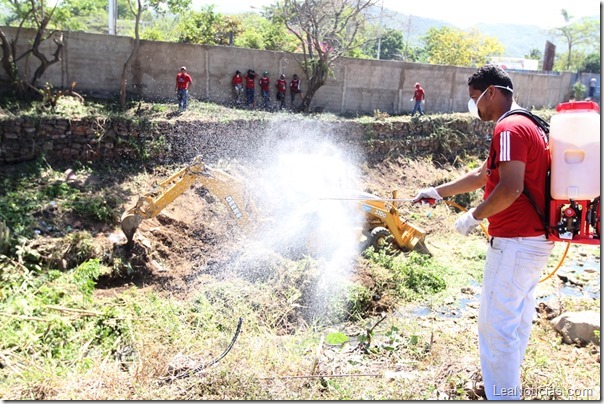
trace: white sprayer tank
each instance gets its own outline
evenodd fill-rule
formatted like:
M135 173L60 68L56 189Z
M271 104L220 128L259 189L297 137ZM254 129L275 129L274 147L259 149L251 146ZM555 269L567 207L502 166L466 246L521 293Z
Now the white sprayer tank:
M551 117L549 140L552 160L551 165L551 197L555 200L591 200L600 195L600 123L599 106L595 102L589 101L560 103L556 109L558 113Z

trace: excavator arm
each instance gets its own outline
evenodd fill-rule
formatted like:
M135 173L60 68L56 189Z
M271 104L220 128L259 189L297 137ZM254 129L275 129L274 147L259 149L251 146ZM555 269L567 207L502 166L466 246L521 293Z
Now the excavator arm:
M201 156L196 156L191 164L176 173L161 183L152 191L144 195L140 196L135 206L125 211L121 219L121 228L128 241L128 245L132 244L135 232L143 220L155 217L166 207L193 185L198 182L226 204L239 226L245 229L251 225L251 221L257 214L256 208L243 182L235 177L221 170L210 168L203 163Z

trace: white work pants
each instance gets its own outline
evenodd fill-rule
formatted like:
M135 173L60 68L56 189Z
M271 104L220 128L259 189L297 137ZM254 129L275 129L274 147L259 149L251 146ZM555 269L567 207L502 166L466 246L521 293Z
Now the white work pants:
M492 238L487 252L478 319L479 345L482 373L487 400L521 399L520 368L528 342L535 310L534 291L554 244L543 236L538 237Z

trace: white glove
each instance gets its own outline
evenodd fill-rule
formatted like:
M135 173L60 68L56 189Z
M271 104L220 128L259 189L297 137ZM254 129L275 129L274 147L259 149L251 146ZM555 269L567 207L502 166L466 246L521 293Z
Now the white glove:
M459 217L455 222L454 227L456 231L462 235L466 236L475 228L482 222L482 220L478 220L474 218L473 213L475 210L475 208L472 208Z
M430 187L430 188L421 189L418 193L413 199L413 202L421 202L421 200L426 199L433 199L437 201L440 201L444 198L442 198L434 187Z
M413 102L414 101L413 97L411 100L410 98L410 102Z

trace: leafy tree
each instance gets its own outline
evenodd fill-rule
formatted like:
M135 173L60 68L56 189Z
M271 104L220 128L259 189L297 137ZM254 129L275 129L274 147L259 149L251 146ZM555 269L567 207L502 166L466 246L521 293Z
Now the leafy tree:
M307 90L304 95L300 110L307 111L314 96L318 89L324 85L333 68L335 61L353 49L360 46L357 36L364 28L366 21L364 13L369 7L373 6L376 0L286 0L278 2L271 16L277 21L283 21L288 30L296 37L299 53L291 53L303 70L307 81Z
M554 70L559 72L564 71L572 71L577 72L581 70L584 64L587 54L583 50L575 49L570 56L570 62L569 60L569 54L565 52L557 54L554 63ZM569 62L571 67L567 69Z
M257 37L254 32L259 36L257 40L263 44L258 49L292 52L297 49L296 37L288 31L283 20L275 18L271 18L272 13L270 9L260 15L253 13L244 14L242 21L243 31L241 41L236 41L237 46L247 47L246 41L243 37L253 38Z
M582 18L575 21L564 8L561 12L566 24L560 27L555 28L551 31L555 36L564 40L567 44L566 61L562 65L562 69L567 71L578 70L582 62L573 58L573 51L579 47L597 47L599 50L600 36L600 25L599 21L589 18ZM573 63L573 59L580 64Z
M584 60L583 66L581 70L584 72L593 73L601 73L601 57L599 53L592 53L587 56Z
M107 21L106 1L92 0L67 0L62 3L62 7L60 10L69 18L63 18L64 22L61 27L62 29L75 31L78 30L85 31L89 26L88 22L93 19L97 19L100 21L104 16L104 21Z
M269 29L263 33L264 37L265 47L266 50L278 50L288 52L293 52L297 48L296 44L296 40L295 36L290 33L286 28L284 24L278 24L272 23L269 27Z
M523 56L528 59L538 60L542 60L543 56L543 52L540 50L536 48L531 48L528 55Z
M439 28L430 28L427 32L423 39L427 56L427 62L433 64L451 65L473 67L485 64L494 56L503 55L504 47L496 38L485 36L475 29L466 32L455 28L444 26Z
M141 39L159 41L178 42L178 34L175 28L178 19L179 18L171 15L164 16L158 16L150 21L151 22L140 31Z
M428 63L428 58L429 56L427 52L425 47L407 47L405 52L407 53L403 55L403 60L411 62L420 63Z
M65 18L66 13L57 12L59 8L57 3L51 8L45 8L43 0L30 0L26 1L12 0L3 0L2 4L10 10L11 17L10 21L19 22L17 32L14 39L9 40L4 32L0 29L0 46L2 50L2 58L0 62L4 70L7 74L14 90L20 98L28 98L39 93L38 84L45 71L52 65L60 61L60 57L63 46L63 35L52 30L49 34L48 30L60 22L60 17ZM39 64L30 80L18 67L17 62L31 54L37 59ZM33 40L22 54L17 54L17 44L23 27L30 27L35 29L35 35ZM41 45L51 39L54 43L54 51L50 57L42 52ZM26 63L30 64L30 59L26 58ZM25 72L30 69L26 65Z
M215 35L222 16L214 11L214 5L209 5L204 7L199 11L192 11L188 13L188 15L181 19L177 27L179 33L178 42L205 44L215 45Z
M404 46L403 35L399 30L391 29L387 29L382 33L379 45L380 47L380 51L379 60L401 60ZM377 57L378 42L374 41L370 49L370 55Z

